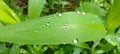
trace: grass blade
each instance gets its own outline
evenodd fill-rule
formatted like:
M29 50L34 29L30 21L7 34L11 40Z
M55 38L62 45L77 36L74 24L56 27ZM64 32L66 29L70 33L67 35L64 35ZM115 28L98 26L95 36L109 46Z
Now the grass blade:
M28 9L28 18L34 18L39 17L42 10L46 1L44 0L29 0Z
M8 7L3 0L0 0L0 21L6 22L12 24L17 23L15 22L20 22L19 18L18 17L13 11L13 10Z
M119 24L120 26L120 20L119 22L120 18L120 14L119 16L120 12L120 0L115 0L113 5L110 10L107 16L107 28L108 30L112 30L116 28L116 26L117 28Z

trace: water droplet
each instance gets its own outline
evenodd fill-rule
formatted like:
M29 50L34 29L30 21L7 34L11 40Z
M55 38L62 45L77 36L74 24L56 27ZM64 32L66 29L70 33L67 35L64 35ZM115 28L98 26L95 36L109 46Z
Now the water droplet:
M82 15L86 15L86 13L84 12L82 12Z
M77 14L80 14L80 11L77 11Z
M65 40L63 43L64 44L66 44Z
M47 21L46 26L49 26L51 24L48 22Z
M59 13L58 16L62 16L63 15Z
M78 39L74 39L73 42L73 43L77 44L75 43L78 43Z

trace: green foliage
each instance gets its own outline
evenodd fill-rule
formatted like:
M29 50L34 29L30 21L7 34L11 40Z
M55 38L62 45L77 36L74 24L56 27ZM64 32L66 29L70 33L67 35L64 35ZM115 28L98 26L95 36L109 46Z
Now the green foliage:
M119 13L120 13L119 8L120 10L119 4L120 6L120 0L115 0L113 5L110 10L107 16L107 28L108 30L112 30L116 28L120 25L120 20L119 22L120 18Z
M119 9L120 1L118 0L27 0L0 0L0 23L1 21L0 28L0 54L119 54L120 52L120 31L119 22L120 18L119 13L120 13ZM10 25L10 24L14 24L15 25ZM9 25L7 24L8 22L9 24Z

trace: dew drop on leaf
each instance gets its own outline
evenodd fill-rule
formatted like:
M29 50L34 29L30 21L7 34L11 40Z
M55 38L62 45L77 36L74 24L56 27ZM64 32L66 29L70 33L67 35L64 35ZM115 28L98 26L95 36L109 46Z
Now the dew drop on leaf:
M77 14L80 14L80 11L77 11Z
M49 26L51 24L48 22L47 21L46 26Z
M65 40L63 43L64 44L66 44Z
M82 12L82 15L86 15L86 13L84 12Z
M78 39L73 39L73 41L72 42L76 44L77 42L78 44Z
M58 16L62 16L63 15L59 13Z

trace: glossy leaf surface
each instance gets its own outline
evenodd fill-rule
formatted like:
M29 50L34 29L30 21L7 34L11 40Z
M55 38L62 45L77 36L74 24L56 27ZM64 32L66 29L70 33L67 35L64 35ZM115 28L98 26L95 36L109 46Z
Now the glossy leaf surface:
M52 15L47 16L37 19L24 22L15 24L16 25L12 25L0 28L0 41L10 42L17 43L34 44L60 44L75 43L79 43L83 42L96 40L101 38L105 37L105 31L104 26L101 21L99 17L95 17L97 16L92 14L86 13L84 14L76 12L66 12L64 13L60 13Z

